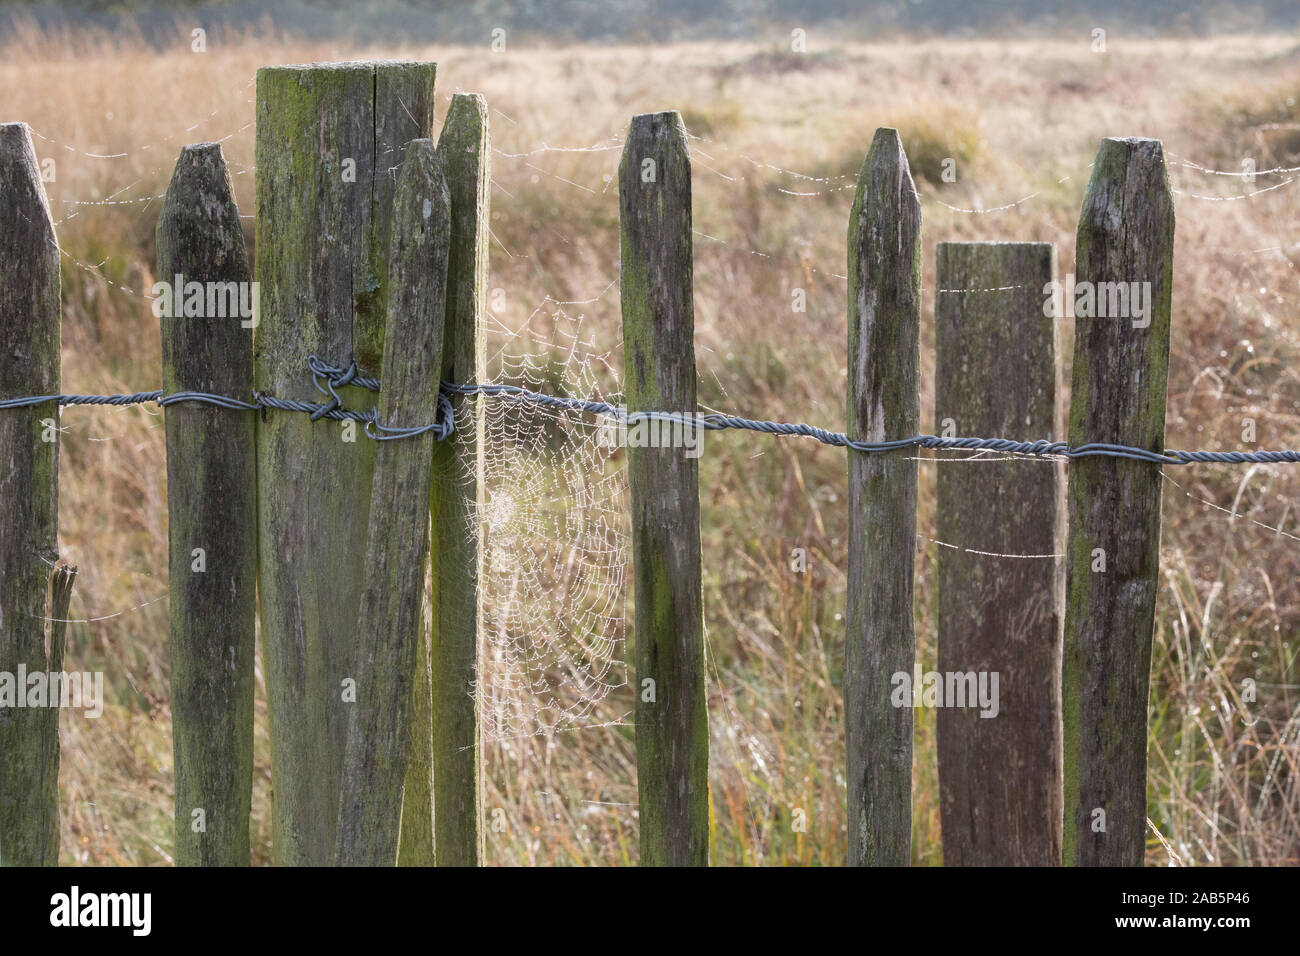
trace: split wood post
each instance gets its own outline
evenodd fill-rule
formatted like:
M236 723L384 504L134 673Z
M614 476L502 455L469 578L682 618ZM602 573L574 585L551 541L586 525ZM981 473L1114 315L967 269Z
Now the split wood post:
M183 402L165 407L169 523L170 668L175 784L175 856L177 865L247 866L253 761L253 709L257 562L255 416L207 404ZM250 401L253 389L252 344L256 311L239 212L220 145L208 143L183 148L166 195L157 228L157 276L171 288L160 317L164 393L203 392Z
M388 294L388 218L406 143L431 136L436 66L431 63L376 62L264 68L257 76L257 223L256 270L261 292L261 322L255 338L254 378L260 391L284 399L326 403L305 366L308 354L345 369L352 363L373 376L381 363ZM269 411L257 427L260 607L272 745L274 854L277 864L326 865L333 857L349 710L355 700L357 623L365 566L365 546L375 448L355 424ZM345 407L369 411L376 396L351 384L337 389Z
M338 862L345 865L390 866L396 862L410 743L411 690L420 684L415 669L422 628L425 577L429 548L429 490L435 436L429 432L382 441L376 456L366 548L365 581L358 624L357 700L350 714L337 841ZM389 438L382 428L409 428L436 422L442 357L451 198L432 139L418 139L409 143L392 205L388 313L376 436Z
M60 562L51 572L50 581L50 632L49 671L61 674L65 657L71 597L78 568ZM57 735L58 725L58 708L50 708L52 719L52 733Z
M0 399L59 394L60 389L60 255L29 128L23 123L0 123ZM12 675L47 671L46 622L49 577L57 555L59 409L54 399L36 405L0 410L0 501L5 501L0 538L0 672ZM47 715L41 708L0 707L0 866L57 866L59 849L58 768L57 722L51 737ZM14 686L13 693L25 693L26 688Z
M1162 474L1158 464L1111 457L1073 458L1068 467L1069 530L1063 672L1064 864L1137 867L1143 864L1146 826L1147 701L1158 581ZM1163 452L1171 306L1174 211L1161 142L1147 138L1103 139L1083 204L1077 236L1074 358L1069 423L1069 444L1118 443Z
M937 477L937 536L946 545L938 547L938 671L945 679L943 705L937 712L939 798L944 865L1056 866L1060 857L1061 810L1060 673L1064 573L1064 466L1051 458L939 466ZM1063 422L1058 410L1057 318L1043 314L1044 295L1055 278L1055 251L1051 243L949 242L937 244L935 417L937 434L1058 440ZM962 696L949 700L948 687Z
M72 593L78 568L60 562L50 573L49 589L50 593L49 649L48 672L56 674L63 674ZM58 771L60 763L59 729L61 708L52 706L46 709L44 735L45 742L44 753L51 755L52 765L46 779L46 804L56 808L55 819L57 823L58 787Z
M454 395L450 397L458 431L434 447L431 492L433 543L431 570L435 603L430 644L432 699L434 861L440 866L474 866L482 861L484 842L481 799L481 731L478 674L481 628L479 591L484 528L481 516L485 488L484 427L481 397ZM443 342L442 380L457 384L477 384L486 377L483 329L488 289L490 145L487 104L481 94L459 93L452 97L438 144L451 198L451 244L448 256L445 332Z
M702 615L700 520L697 458L682 447L628 447L634 577L634 658L641 865L708 865L709 856L708 726ZM697 384L693 335L691 172L685 130L677 111L636 115L631 122L619 170L622 313L627 413L655 411L694 415L697 409Z
M913 675L915 651L912 597L916 546L917 450L906 448L877 455L849 450L849 545L844 686L848 778L849 856L850 865L909 865L911 833L912 710L891 703L894 674ZM848 232L848 434L850 439L871 442L912 437L919 433L919 331L921 292L921 223L919 202L897 130L878 129L859 176Z

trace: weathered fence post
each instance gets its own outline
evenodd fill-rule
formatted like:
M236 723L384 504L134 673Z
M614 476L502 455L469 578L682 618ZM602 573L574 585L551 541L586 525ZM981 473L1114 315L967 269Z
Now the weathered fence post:
M637 447L629 441L628 455L634 574L634 657L641 864L646 865L708 865L708 726L702 620L700 520L697 458L681 447ZM694 415L697 385L693 333L691 171L684 127L676 111L634 116L620 163L621 291L627 412L657 411Z
M309 353L344 369L352 363L373 374L381 362L388 291L388 217L405 143L432 134L435 64L381 62L265 68L257 77L257 275L261 288L261 322L255 341L255 379L259 390L284 399L327 403L306 369ZM356 629L364 571L366 535L375 449L352 422L310 421L307 415L264 415L257 428L260 603L271 729L275 858L279 864L326 864L333 858L348 716L356 696ZM334 388L345 406L369 410L375 396L351 384Z
M892 675L913 673L915 647L912 603L918 472L914 448L869 455L849 450L849 531L844 688L848 777L849 864L906 866L910 861L911 823L912 715L910 706L891 705ZM878 129L862 167L848 230L848 436L866 442L907 438L919 433L919 346L921 242L919 201L896 129Z
M1111 457L1073 458L1068 467L1069 536L1063 665L1064 797L1063 862L1068 865L1139 866L1144 859L1148 687L1158 575L1162 476L1158 464ZM1118 443L1163 452L1171 303L1174 212L1161 143L1153 139L1103 139L1084 201L1077 235L1075 333L1069 436L1071 446L1091 442Z
M1064 526L1064 468L1059 461L1035 459L986 465L940 465L937 477L937 522L938 548L938 671L944 678L943 706L937 710L939 795L944 865L1059 865L1061 836L1060 674L1064 563L1061 557ZM1043 315L1044 292L1055 279L1055 248L1049 243L949 242L937 245L935 420L938 434L1054 440L1060 437L1055 318Z
M177 865L248 865L253 752L253 711L257 556L254 416L200 403L168 404L165 412L169 525L170 659L175 779L175 856ZM164 393L203 392L250 400L253 385L252 346L254 301L239 212L219 144L202 144L183 148L167 192L157 228L158 278L170 291L162 291L161 337Z
M432 571L434 606L428 653L431 666L433 794L433 848L420 862L435 862L440 866L475 866L483 859L481 744L479 713L478 674L480 621L479 576L482 569L483 522L479 519L484 483L482 398L457 394L450 398L458 430L433 450L433 479L430 492L433 527ZM437 144L451 197L451 246L447 258L447 316L442 345L442 380L463 385L484 381L486 357L482 333L488 281L488 218L491 165L487 102L478 93L458 93L452 96ZM424 826L423 804L418 802L419 826Z
M366 547L365 583L358 622L357 701L350 713L337 844L338 862L345 865L392 866L396 861L410 738L410 705L418 647L421 639L426 563L429 551L429 488L435 437L429 432L384 442L377 452ZM433 423L437 416L442 357L450 213L450 197L433 141L421 138L408 144L393 203L390 236L388 313L376 435L386 437L381 428L409 428Z
M7 675L11 694L26 694L27 687L18 685L18 672L47 672L46 607L50 573L57 555L59 408L53 400L36 405L6 410L0 416L0 501L5 502L4 533L0 538L0 674ZM60 256L29 128L21 122L0 125L0 399L60 393ZM43 708L19 706L0 695L0 864L23 866L57 865L59 848L57 708L51 736L49 717Z

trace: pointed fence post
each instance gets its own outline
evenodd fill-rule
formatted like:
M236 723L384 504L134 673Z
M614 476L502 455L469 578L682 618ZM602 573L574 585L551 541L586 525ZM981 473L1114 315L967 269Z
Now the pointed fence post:
M261 321L255 340L255 381L259 390L282 399L325 403L305 365L311 353L335 366L376 373L382 359L388 295L388 218L406 143L432 135L435 64L377 62L264 68L257 76L257 273L261 294ZM375 447L354 422L310 421L307 415L267 413L258 423L259 597L271 733L275 861L280 864L325 865L333 859L349 710L355 701L357 635ZM369 411L375 394L353 384L336 388L344 407Z
M633 637L641 865L708 865L709 856L708 726L703 639L698 454L683 447L628 447L628 466L631 501L635 604ZM631 122L620 166L621 290L627 413L654 411L694 415L698 405L693 331L691 176L685 130L678 112L636 115Z
M60 255L29 128L23 123L0 123L0 399L59 394L60 388ZM50 572L57 557L59 408L53 401L0 412L0 500L4 501L0 539L0 673L47 672L46 619ZM58 864L59 837L57 708L53 725L42 708L0 707L0 866L50 866Z
M429 488L435 435L426 433L383 441L377 452L367 538L365 581L358 624L357 701L351 712L345 760L337 846L338 862L345 865L388 866L396 864L403 791L410 746L410 706L422 622L425 576L429 545ZM436 421L442 357L450 209L447 185L432 140L422 139L409 143L393 202L389 264L390 292L378 420L380 426L411 428Z
M1063 663L1064 805L1063 861L1066 865L1141 866L1145 857L1147 708L1155 606L1159 583L1161 472L1157 464L1111 457L1073 458L1068 469L1069 530ZM1103 139L1083 205L1077 235L1074 357L1069 424L1069 443L1118 443L1163 452L1171 306L1174 210L1161 142L1147 138Z
M849 540L844 687L848 778L849 864L908 866L911 837L912 714L909 701L899 707L891 703L894 675L903 674L910 683L914 668L913 573L916 548L917 450L908 448L875 455L849 451ZM921 222L919 202L897 130L877 129L860 173L848 231L849 313L848 435L851 440L878 441L911 437L919 433L919 330L921 291Z
M484 842L481 799L482 753L478 679L481 621L479 593L484 526L480 518L485 489L484 426L480 396L451 396L457 432L434 448L431 493L434 545L431 557L435 602L430 648L431 667L434 862L440 866L474 866L482 861ZM483 332L488 282L490 147L487 105L481 94L459 93L452 97L438 144L451 198L451 244L448 257L442 379L459 385L483 382L486 358Z
M175 853L177 865L247 866L253 761L253 711L257 556L255 416L197 402L166 405L165 413L169 519L170 669L175 781ZM159 282L168 284L160 299L164 393L205 392L250 401L253 387L252 346L256 311L240 216L220 145L209 143L183 148L164 201L156 233ZM201 315L186 307L191 286L201 295Z
M940 464L937 475L938 671L945 679L944 706L937 710L939 798L944 865L1054 866L1059 864L1061 831L1060 672L1063 601L1064 467L1048 458L986 464ZM1058 319L1044 315L1044 292L1055 279L1055 249L1050 243L946 242L937 245L935 422L938 434L1056 440L1060 437L1056 344Z

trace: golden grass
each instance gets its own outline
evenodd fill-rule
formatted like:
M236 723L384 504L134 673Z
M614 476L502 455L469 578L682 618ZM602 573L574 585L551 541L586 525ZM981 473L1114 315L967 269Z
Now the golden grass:
M494 156L492 287L508 290L501 323L518 328L545 299L586 300L587 329L610 347L618 343L616 195L605 188L619 151L531 152L541 146L617 145L633 112L680 107L694 127L697 344L703 402L747 414L836 425L844 420L844 242L853 176L877 125L902 129L922 193L926 244L923 427L931 427L933 242L948 239L1053 240L1062 274L1072 269L1074 227L1098 139L1111 135L1160 136L1170 156L1178 219L1168 445L1238 448L1244 416L1257 420L1259 448L1300 446L1298 183L1247 199L1212 201L1285 181L1292 174L1264 177L1254 186L1178 166L1185 159L1225 169L1300 164L1285 125L1296 121L1300 63L1293 41L1275 36L1111 44L1104 56L1081 43L953 41L829 47L807 63L754 44L490 51L430 46L360 51L252 34L236 45L193 55L185 37L162 53L127 39L19 32L0 56L0 118L31 123L40 156L58 164L49 192L65 257L64 391L149 389L159 380L157 324L137 292L151 284L154 218L178 149L186 142L222 139L244 213L252 212L253 74L261 64L405 55L439 61L440 91L481 90L493 108L493 140L505 155ZM715 858L720 864L842 863L845 825L841 676L846 530L843 453L808 443L731 435L714 438L702 463ZM1174 469L1166 488L1162 590L1152 674L1149 816L1180 863L1300 863L1300 688L1296 666L1300 581L1295 467ZM166 536L163 430L155 410L75 410L65 413L60 548L79 567L74 617L117 616L71 628L68 666L105 670L111 701L101 721L63 719L64 862L150 864L170 861L171 785L166 636ZM488 748L488 809L501 808L507 830L489 833L489 863L635 863L635 754L625 725L496 742ZM914 861L940 863L933 715L917 712ZM934 544L917 553L917 630L922 661L934 662ZM268 778L264 692L259 686L254 859L269 859ZM921 531L933 529L934 464L922 465ZM590 722L617 721L631 703L616 693ZM791 548L809 549L810 573L789 572ZM954 156L959 180L945 185L933 167ZM790 288L807 289L808 313L791 313ZM1151 833L1149 862L1167 863L1170 855ZM796 807L809 815L806 834L791 830ZM1257 681L1258 700L1241 701L1244 679Z

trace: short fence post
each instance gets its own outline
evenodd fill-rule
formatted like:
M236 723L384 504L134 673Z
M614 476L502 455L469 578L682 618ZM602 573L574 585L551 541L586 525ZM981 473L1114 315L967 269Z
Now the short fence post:
M1068 468L1069 530L1062 689L1064 802L1063 860L1066 865L1140 866L1144 858L1148 689L1158 575L1162 475L1158 464L1111 457L1074 457ZM1160 141L1136 139L1103 139L1083 205L1077 236L1074 358L1069 429L1071 446L1090 442L1117 443L1163 452L1171 303L1174 210Z
M483 528L481 513L485 483L484 437L481 396L451 396L457 433L434 448L431 493L433 548L431 559L435 601L430 647L432 670L433 862L441 866L474 866L481 862L484 843L481 815L481 735L478 672L481 625L479 592ZM458 384L474 384L484 381L486 356L483 332L488 280L490 153L488 110L481 94L457 93L448 108L438 145L451 197L451 244L448 257L446 319L443 346L442 379Z
M912 714L910 704L891 705L892 678L899 673L912 677L915 655L912 597L916 546L917 450L907 448L874 455L849 450L849 531L844 688L848 780L849 864L908 866L911 837ZM921 215L909 166L896 130L881 128L877 131L860 173L848 231L848 437L853 440L876 441L911 437L919 433L919 330L921 294Z
M365 581L358 623L357 702L351 710L337 842L337 862L346 865L389 866L396 864L410 737L410 706L418 646L421 640L425 577L429 546L429 487L435 438L431 431L382 443L377 452L366 547ZM394 199L391 221L388 311L378 422L383 427L412 427L436 421L442 361L450 203L441 163L431 140L419 139L408 144Z
M0 398L57 395L60 390L60 255L31 136L26 123L0 123ZM57 557L59 408L55 400L2 412L0 418L0 497L5 501L0 548L0 670L17 683L19 668L30 674L49 670L45 638L50 571ZM45 708L0 707L0 866L57 866L59 842L57 707L52 724ZM15 686L14 693L26 693L26 686Z
M326 403L305 367L309 352L344 369L353 362L372 375L381 362L388 292L387 223L405 144L432 133L435 64L382 62L264 68L257 77L257 275L261 288L261 321L255 341L255 379L259 390L283 399ZM349 710L356 699L356 625L365 570L365 546L375 448L354 422L312 421L305 415L269 413L257 427L260 605L271 728L275 860L280 864L325 865L333 858ZM370 410L375 394L349 384L336 389L345 407Z
M175 403L165 409L169 525L170 668L175 787L175 858L178 865L247 866L250 858L249 833L253 763L253 713L257 555L254 416L200 403ZM204 144L183 148L161 210L156 237L159 282L166 283L160 318L164 393L203 392L250 400L253 386L252 343L256 310L239 214L220 145ZM201 298L198 314L190 310L191 290Z
M1050 458L988 464L940 465L937 476L938 594L938 673L944 678L942 706L937 709L939 795L944 865L1054 866L1059 864L1061 821L1060 666L1063 595L1064 467ZM935 422L937 434L1053 440L1060 437L1056 319L1043 313L1044 294L1055 277L1055 254L1051 243L947 242L937 245Z
M707 865L709 860L708 726L703 638L698 461L683 447L637 447L629 440L628 456L634 575L633 651L641 865ZM622 311L627 412L654 411L694 415L698 405L693 331L691 173L684 126L677 111L634 116L628 133L619 170Z

